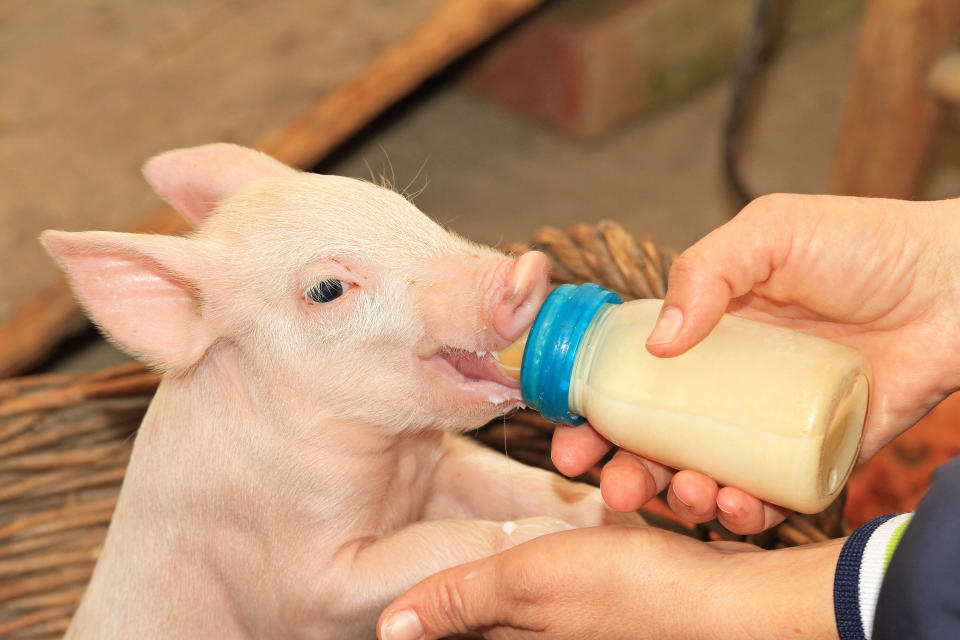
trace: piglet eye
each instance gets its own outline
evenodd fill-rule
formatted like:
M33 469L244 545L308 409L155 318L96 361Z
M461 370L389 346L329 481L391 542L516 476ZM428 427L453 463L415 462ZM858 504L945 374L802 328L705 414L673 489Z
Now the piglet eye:
M336 279L326 279L318 282L309 288L305 293L305 297L308 302L323 303L329 302L341 296L351 285Z

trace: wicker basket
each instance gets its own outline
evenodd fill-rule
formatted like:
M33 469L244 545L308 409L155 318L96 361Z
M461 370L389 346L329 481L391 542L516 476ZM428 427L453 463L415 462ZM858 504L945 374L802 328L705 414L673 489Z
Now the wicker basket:
M90 374L48 374L0 381L0 638L57 638L64 632L89 580L107 530L136 431L160 378L136 362ZM553 279L558 282L597 281L629 298L664 296L667 271L676 254L659 249L647 236L628 234L619 224L607 221L594 226L576 223L565 231L545 227L535 234L532 245L548 254L553 262ZM809 543L843 535L840 501L816 516L793 516L770 532L746 538L729 533L715 522L693 527L675 521L659 497L642 511L651 523L703 539L746 540L767 548ZM533 412L521 411L506 421L497 421L475 434L479 440L525 463L552 470L549 451L553 427ZM509 244L504 249L518 254L530 249L529 245ZM595 483L597 475L591 472L581 479Z

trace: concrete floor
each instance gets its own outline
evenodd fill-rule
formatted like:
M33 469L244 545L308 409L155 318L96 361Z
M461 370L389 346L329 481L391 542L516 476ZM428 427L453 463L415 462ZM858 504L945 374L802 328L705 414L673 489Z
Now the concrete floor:
M422 192L414 200L424 212L470 239L493 244L506 240L525 240L541 224L563 226L572 222L616 218L633 230L650 232L660 244L681 250L735 214L737 208L723 180L721 168L721 130L729 99L729 84L720 83L675 108L631 123L605 138L585 144L563 136L473 96L453 78L410 101L324 165L323 171L366 178L384 173L395 185ZM824 191L856 39L853 23L825 35L786 47L768 75L745 147L743 169L749 187L756 192L820 192ZM924 197L935 198L952 195L960 184L957 165L940 161L931 173ZM57 367L92 369L120 358L110 347L99 344L76 351Z
M84 0L80 2L41 2L14 0L0 3L0 274L0 322L8 320L16 303L56 277L59 271L36 240L42 230L127 229L161 203L142 178L139 170L146 158L168 149L219 141L252 144L266 131L293 121L323 95L360 75L384 50L416 27L442 1L322 0L164 0Z
M682 249L729 218L737 209L724 184L721 168L721 131L729 100L729 84L719 84L671 110L633 122L600 140L582 144L473 96L455 81L442 87L353 148L323 170L369 178L370 172L394 175L396 184L418 190L428 178L429 184L415 200L423 211L468 237L485 243L527 239L536 227L615 217L632 229L650 232L660 243ZM777 191L818 192L824 188L856 37L855 28L846 28L786 50L771 70L745 154L744 171L749 184L758 192Z

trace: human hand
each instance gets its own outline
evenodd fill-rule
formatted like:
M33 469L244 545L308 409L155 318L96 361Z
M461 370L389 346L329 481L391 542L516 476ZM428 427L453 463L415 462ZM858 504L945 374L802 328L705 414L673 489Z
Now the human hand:
M872 365L873 377L870 407L859 460L863 461L918 420L949 393L960 387L960 317L958 303L960 285L960 205L958 201L918 202L831 196L775 195L758 198L733 219L685 251L672 266L663 312L646 345L652 354L667 358L685 352L709 333L725 311L844 342L860 350ZM701 522L715 518L736 533L756 533L781 521L788 511L759 500L733 487L719 488L710 478L695 471L682 471L673 476L667 502L686 521ZM617 510L635 510L671 482L672 469L620 450L604 468L600 487L609 505ZM577 476L593 466L611 446L588 426L557 428L552 456L559 471Z
M655 528L609 526L567 531L541 537L482 560L449 569L424 580L387 607L378 621L379 640L430 639L475 631L490 639L635 639L642 638L837 637L833 609L833 576L842 541L765 552L740 543L706 543Z

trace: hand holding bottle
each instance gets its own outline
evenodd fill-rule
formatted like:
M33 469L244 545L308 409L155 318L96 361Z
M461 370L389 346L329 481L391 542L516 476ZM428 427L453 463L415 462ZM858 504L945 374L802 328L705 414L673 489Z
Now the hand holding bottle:
M900 201L830 196L776 195L757 199L735 218L687 250L673 266L663 312L646 345L651 353L665 358L681 354L708 335L725 311L793 328L855 346L869 359L874 375L870 413L865 428L860 460L865 460L917 420L950 392L960 387L960 318L958 265L960 261L959 205L954 201L916 203ZM668 498L672 508L688 521L701 522L717 516L730 530L742 533L756 532L780 522L785 512L732 487L719 488L710 478L690 470L676 474ZM609 505L622 510L634 510L669 482L672 470L620 450L603 470L602 488ZM587 426L557 428L552 455L559 470L577 476L598 461L609 448L609 444Z

